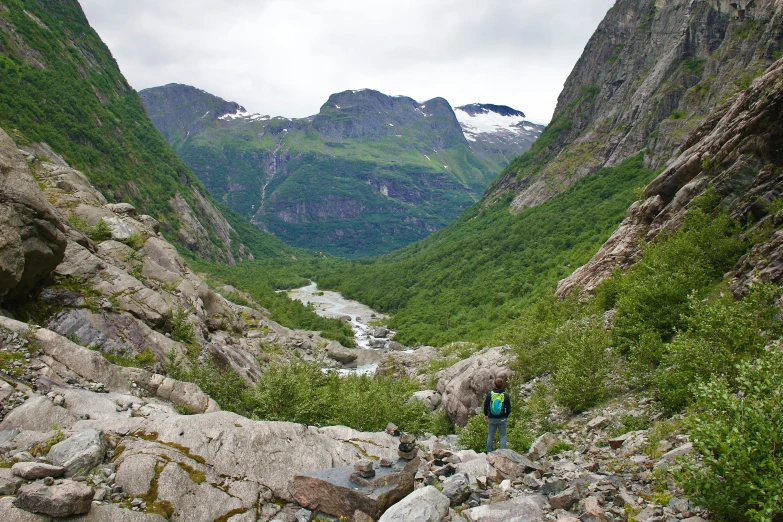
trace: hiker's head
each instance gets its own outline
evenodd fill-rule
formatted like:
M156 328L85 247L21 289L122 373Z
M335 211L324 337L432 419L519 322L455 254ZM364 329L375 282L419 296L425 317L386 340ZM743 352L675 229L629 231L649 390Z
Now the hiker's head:
M505 387L505 379L502 377L497 377L494 382L494 385L495 389L504 389Z

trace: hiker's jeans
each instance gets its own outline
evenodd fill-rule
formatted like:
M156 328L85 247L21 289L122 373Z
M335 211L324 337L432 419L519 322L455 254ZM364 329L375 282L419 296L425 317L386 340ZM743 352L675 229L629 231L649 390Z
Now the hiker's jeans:
M499 449L506 449L506 418L489 418L488 423L487 453L493 452L494 438L496 430L499 432Z

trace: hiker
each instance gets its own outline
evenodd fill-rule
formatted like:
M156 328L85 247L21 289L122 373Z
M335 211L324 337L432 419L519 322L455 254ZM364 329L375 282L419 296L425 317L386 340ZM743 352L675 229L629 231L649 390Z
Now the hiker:
M497 377L494 382L494 390L487 392L484 403L484 419L488 424L487 453L493 452L494 438L495 432L499 430L499 438L500 440L499 449L506 449L506 421L511 412L511 406L509 394L505 390L505 380L501 377Z

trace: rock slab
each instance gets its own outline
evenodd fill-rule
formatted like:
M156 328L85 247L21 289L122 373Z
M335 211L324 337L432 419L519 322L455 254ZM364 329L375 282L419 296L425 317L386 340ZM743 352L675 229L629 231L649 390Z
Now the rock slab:
M316 471L311 473L296 475L293 480L294 498L300 505L313 511L320 511L333 516L351 518L356 511L360 511L376 519L390 507L405 497L413 491L414 477L420 461L418 457L410 461L400 460L390 468L379 467L374 478L367 480L365 485L358 485L350 481L350 477L354 470L353 465Z
M425 522L441 522L446 519L449 512L450 501L447 497L432 486L428 486L417 490L389 508L378 521L381 522L406 522L410 521Z
M94 495L94 490L85 484L69 480L66 480L59 484L49 487L40 482L24 485L18 490L16 499L13 503L15 507L34 513L40 513L55 517L63 517L88 513L91 507L91 503Z
M101 432L93 429L89 429L72 436L52 447L48 455L49 461L54 464L65 467L65 476L70 477L87 472L103 462L106 450L106 442Z

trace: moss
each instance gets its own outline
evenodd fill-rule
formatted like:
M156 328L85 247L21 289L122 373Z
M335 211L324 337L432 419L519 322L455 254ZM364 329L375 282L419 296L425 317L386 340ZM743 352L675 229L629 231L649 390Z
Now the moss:
M113 454L113 460L115 460L120 457L125 450L127 448L123 445L119 445L115 447Z
M206 477L204 473L182 462L177 462L178 466L189 474L191 481L197 484L201 484L206 481Z
M230 511L224 515L214 520L214 522L227 522L231 518L237 515L246 513L250 509L246 508L235 509Z
M143 430L139 430L131 434L131 436L145 440L154 442L177 450L196 462L200 464L205 464L206 462L204 458L198 455L193 454L190 449L180 444L158 440L159 433L155 432L147 432Z

